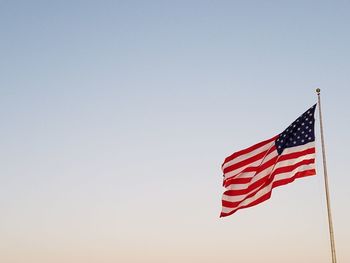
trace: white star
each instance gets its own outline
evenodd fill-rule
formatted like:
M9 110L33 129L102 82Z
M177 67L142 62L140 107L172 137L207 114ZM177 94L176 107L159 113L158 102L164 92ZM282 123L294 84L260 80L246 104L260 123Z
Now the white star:
M297 139L300 139L300 136L298 136Z
M301 124L304 125L304 122Z
M305 140L301 140L302 144L304 141Z
M313 131L311 130L313 129L309 129L309 132Z
M292 142L295 144L296 144L296 141Z
M306 126L306 130L307 129L310 127Z

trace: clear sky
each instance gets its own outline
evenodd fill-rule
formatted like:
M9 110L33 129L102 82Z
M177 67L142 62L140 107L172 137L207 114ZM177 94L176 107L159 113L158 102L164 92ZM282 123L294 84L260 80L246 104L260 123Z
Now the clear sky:
M276 189L269 201L220 220L222 184L221 163L225 157L235 151L276 135L316 102L315 87L321 87L331 195L338 262L350 262L349 241L350 201L348 162L350 111L348 106L350 91L350 1L27 1L1 0L0 5L0 136L1 140L0 191L0 262L7 263L217 263L225 262L254 263L258 262L281 263L331 263L321 158L317 159L318 176L303 179Z

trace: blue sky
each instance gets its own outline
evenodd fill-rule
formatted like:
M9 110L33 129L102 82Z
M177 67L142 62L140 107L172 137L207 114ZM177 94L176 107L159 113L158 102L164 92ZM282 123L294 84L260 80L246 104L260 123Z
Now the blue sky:
M331 193L338 258L340 262L348 262L350 257L347 247L349 240L349 179L346 172L350 112L348 108L350 59L349 3L344 1L45 1L0 1L0 108L1 130L0 206L2 213L0 224L0 262L29 262L123 262L128 263L219 262L330 262L330 256L321 160L318 155L318 176L301 180L275 190L271 199L259 206L241 211L226 219L219 219L221 194L221 162L230 153L279 133L316 101L315 87L321 87Z

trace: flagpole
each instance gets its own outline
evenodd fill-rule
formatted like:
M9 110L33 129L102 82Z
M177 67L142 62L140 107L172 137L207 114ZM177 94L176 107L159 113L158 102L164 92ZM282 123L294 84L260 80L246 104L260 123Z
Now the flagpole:
M321 106L320 91L321 91L318 87L316 90L318 98L318 104L319 114L320 126L321 136L322 152L323 162L324 178L326 197L327 206L328 218L329 230L331 247L332 261L332 263L336 263L336 255L335 246L334 235L331 210L329 194L328 181L327 169L326 160L325 147L323 131L322 115L321 110Z

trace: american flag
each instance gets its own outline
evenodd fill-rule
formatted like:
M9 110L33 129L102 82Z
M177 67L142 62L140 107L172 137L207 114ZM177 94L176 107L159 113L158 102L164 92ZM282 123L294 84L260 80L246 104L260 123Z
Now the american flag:
M298 118L286 129L281 133L269 139L256 144L250 147L234 153L225 159L222 168L224 174L223 185L226 189L222 198L222 211L220 217L228 216L240 209L250 207L258 204L270 198L273 188L293 182L297 178L314 175L316 174L315 165L315 140L314 125L315 121L314 116L316 104L315 104Z

